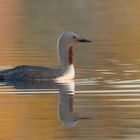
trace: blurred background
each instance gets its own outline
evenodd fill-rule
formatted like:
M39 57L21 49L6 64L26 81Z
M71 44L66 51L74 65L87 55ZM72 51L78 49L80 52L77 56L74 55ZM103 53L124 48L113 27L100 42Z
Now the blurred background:
M139 6L140 2L136 0L133 2L124 0L120 1L102 0L70 0L72 1L64 0L58 1L42 0L38 1L30 0L26 1L20 0L8 1L10 0L1 0L0 3L0 58L0 65L16 65L23 64L50 65L54 66L57 64L56 45L58 37L61 33L67 31L71 31L88 38L93 40L93 44L85 49L81 48L75 49L75 62L78 67L82 67L81 64L85 66L88 62L89 66L94 65L105 65L101 63L107 58L110 59L120 59L124 61L127 60L133 61L134 60L139 60L139 37L140 29L139 10Z

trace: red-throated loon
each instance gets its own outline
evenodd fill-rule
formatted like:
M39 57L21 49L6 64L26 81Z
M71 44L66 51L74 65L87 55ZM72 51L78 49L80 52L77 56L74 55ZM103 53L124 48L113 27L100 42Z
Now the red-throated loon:
M75 72L73 64L73 55L72 48L79 42L92 42L88 40L82 38L76 34L72 32L64 32L59 38L57 44L57 50L59 63L59 67L57 68L52 68L37 66L18 66L14 68L0 72L0 80L67 80L74 79L75 75Z

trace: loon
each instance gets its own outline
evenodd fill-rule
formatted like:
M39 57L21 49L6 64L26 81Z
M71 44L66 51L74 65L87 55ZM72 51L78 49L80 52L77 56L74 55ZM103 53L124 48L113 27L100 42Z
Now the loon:
M72 32L65 32L60 35L60 36L57 43L57 49L59 64L58 68L51 68L40 66L31 66L25 65L17 66L17 67L6 70L0 72L0 80L6 81L13 80L52 80L69 80L74 79L75 75L75 72L73 62L73 47L75 47L78 42L91 42L91 41L80 37L80 36Z

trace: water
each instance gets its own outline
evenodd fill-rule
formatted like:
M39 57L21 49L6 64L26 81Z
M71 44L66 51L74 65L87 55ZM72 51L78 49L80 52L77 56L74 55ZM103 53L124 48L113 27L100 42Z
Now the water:
M140 139L140 57L140 31L139 8L140 2L137 0L133 1L91 0L61 0L61 3L56 0L39 1L31 0L26 1L20 0L9 1L7 0L1 0L0 5L0 70L7 69L19 65L36 65L53 67L57 65L56 42L59 35L64 31L72 31L92 40L93 44L81 44L74 49L74 63L76 70L76 80L58 84L47 82L22 82L8 83L0 82L0 134L0 139L11 140L19 139L42 140L51 140L56 139L67 140L118 140L122 139L132 140L136 140Z

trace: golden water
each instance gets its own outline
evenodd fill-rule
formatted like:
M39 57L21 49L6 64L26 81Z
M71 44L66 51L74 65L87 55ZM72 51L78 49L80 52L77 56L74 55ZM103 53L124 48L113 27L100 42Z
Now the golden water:
M42 140L51 140L55 139L66 140L118 140L122 139L133 140L140 140L140 19L139 21L140 3L138 0L133 1L123 0L119 1L107 0L61 0L61 2L56 0L39 0L41 1L30 0L26 1L22 0L7 1L9 0L0 0L0 70L10 68L19 65L37 65L53 67L57 65L56 43L59 35L65 31L72 31L82 36L93 40L93 44L81 44L74 49L74 63L76 70L76 80L63 84L58 84L42 82L22 82L8 83L0 82L0 139L11 140L19 139Z

